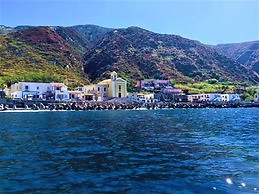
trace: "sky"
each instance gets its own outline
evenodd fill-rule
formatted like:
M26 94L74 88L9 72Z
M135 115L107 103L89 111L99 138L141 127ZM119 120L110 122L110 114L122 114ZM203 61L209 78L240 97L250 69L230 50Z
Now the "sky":
M205 44L211 44L213 45L225 43L235 43L248 41L259 40L259 0L0 0L0 25L2 25L14 27L18 25L49 26L67 26L89 24L93 24L105 27L116 28L124 28L132 26L136 26L158 33L179 35L186 38L199 41Z

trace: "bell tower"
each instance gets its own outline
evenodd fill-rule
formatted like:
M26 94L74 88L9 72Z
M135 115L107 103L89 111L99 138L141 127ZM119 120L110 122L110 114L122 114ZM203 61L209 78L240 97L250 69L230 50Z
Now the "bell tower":
M111 74L111 79L112 81L116 81L117 79L117 74L114 70Z

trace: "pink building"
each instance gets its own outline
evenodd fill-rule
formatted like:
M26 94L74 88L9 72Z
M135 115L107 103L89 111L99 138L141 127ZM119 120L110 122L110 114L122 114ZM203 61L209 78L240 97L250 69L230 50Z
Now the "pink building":
M170 85L169 80L159 80L147 79L145 80L141 80L137 81L136 87L141 88L149 88L162 87L162 88Z
M183 94L183 91L181 89L169 88L163 88L160 90L164 93L169 94Z

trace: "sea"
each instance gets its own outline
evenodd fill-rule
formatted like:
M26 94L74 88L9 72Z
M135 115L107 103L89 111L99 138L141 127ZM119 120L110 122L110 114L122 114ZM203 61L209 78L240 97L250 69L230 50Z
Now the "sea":
M107 110L85 111L6 111L0 112L0 193L128 193L132 194L163 193L199 194L222 193L238 194L242 193L259 193L259 108L214 109L178 109L156 110Z

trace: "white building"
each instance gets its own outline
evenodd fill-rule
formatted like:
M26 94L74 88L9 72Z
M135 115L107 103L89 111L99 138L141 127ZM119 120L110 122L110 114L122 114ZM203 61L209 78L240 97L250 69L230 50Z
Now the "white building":
M237 94L221 94L221 101L226 102L228 102L233 101L231 102L236 101L240 101L240 96Z
M43 96L47 91L51 92L51 85L48 83L42 83L24 82L17 82L19 83L12 84L11 87L10 94L12 98L13 98L32 99L33 97L36 98L43 98Z
M50 83L52 91L52 92L54 95L54 99L57 100L68 100L69 98L69 93L67 87L68 86L66 86L62 83Z
M257 94L254 94L254 102L259 102L259 93L255 93Z
M198 94L188 95L187 98L188 96L188 101L191 102L202 102L209 101L207 102L211 101L209 102L214 101L221 101L221 95L216 93L209 93L205 94Z
M238 94L226 94L210 93L206 93L204 94L200 94L188 95L188 101L191 102L218 102L225 102L236 101L240 101L240 98Z
M35 99L44 99L63 100L68 99L69 95L68 94L67 87L62 83L46 83L28 82L19 82L11 85L10 94L11 98L17 98L30 100Z
M68 91L69 95L69 99L72 101L78 101L85 100L84 97L84 96L83 92L75 89L75 90L72 91Z
M129 93L128 97L132 99L133 100L141 102L147 102L145 103L152 102L150 103L155 102L159 102L157 101L159 100L154 98L154 93L147 94L139 93Z

